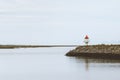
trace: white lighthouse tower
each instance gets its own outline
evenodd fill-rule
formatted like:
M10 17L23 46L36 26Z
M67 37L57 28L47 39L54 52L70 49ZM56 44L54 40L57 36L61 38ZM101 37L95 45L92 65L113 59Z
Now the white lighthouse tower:
M87 34L84 39L84 42L87 46L89 42L89 38Z

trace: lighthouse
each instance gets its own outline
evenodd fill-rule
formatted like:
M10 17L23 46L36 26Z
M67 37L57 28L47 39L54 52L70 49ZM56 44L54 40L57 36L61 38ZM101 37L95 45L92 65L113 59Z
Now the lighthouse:
M89 38L87 34L84 39L84 42L87 46L89 42Z

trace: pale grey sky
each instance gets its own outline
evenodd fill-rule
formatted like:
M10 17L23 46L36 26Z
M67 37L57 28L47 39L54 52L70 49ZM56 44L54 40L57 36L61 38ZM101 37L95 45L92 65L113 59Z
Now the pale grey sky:
M83 39L86 34L88 34L90 38L91 44L110 43L120 43L120 36L119 38L120 30L120 1L118 0L0 0L0 44L83 44Z

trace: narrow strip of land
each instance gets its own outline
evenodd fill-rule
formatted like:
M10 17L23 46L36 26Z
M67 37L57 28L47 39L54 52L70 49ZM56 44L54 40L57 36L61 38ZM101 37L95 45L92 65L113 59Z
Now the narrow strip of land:
M20 48L33 48L46 47L76 47L80 45L0 45L0 49L7 49Z

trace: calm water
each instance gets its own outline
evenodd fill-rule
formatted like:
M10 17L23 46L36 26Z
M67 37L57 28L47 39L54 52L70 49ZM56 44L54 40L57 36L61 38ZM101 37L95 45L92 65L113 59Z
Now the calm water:
M0 50L0 80L120 80L120 75L119 77L120 71L120 61L112 60L105 60L99 59L101 60L93 59L88 59L76 57L68 57L64 56L66 52L74 48L38 48L34 49L17 49L9 50L11 49Z

